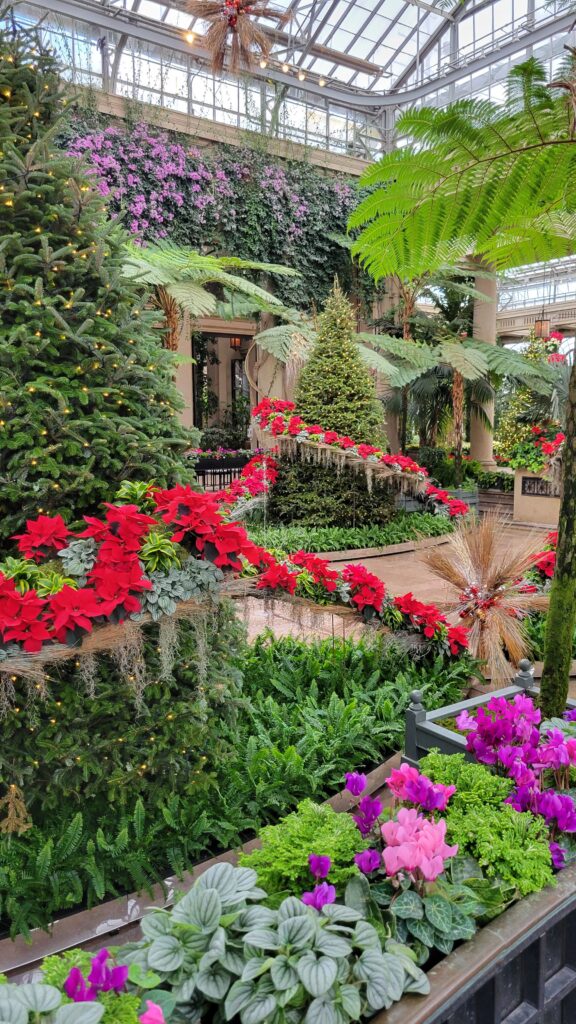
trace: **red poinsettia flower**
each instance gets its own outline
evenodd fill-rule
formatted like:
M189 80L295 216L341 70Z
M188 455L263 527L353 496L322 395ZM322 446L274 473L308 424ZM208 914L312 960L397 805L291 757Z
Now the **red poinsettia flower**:
M49 610L55 635L60 642L65 642L67 631L81 629L88 632L92 630L93 620L102 614L102 609L95 591L89 588L75 589L69 586L64 586L61 591L51 597Z
M469 506L464 502L458 499L453 499L448 502L448 510L451 517L462 515L463 516L468 514L469 510Z
M286 432L286 422L283 416L277 416L269 423L268 428L271 432L274 437L279 436Z
M328 560L319 557L313 554L299 551L290 556L290 561L295 565L305 568L312 576L315 582L323 585L327 592L333 593L337 588L339 576L337 571L330 569Z
M447 638L450 649L451 655L457 655L468 648L468 642L469 634L467 628L460 626L449 626L447 633Z
M324 432L324 443L329 444L334 444L338 443L340 439L338 433L332 430L329 430Z
M378 613L382 610L385 594L385 586L380 579L361 565L351 564L345 566L341 576L350 586L351 603L355 604L361 611L368 607L373 607Z
M293 436L298 435L305 426L304 421L301 416L292 416L288 423L288 433Z
M559 352L554 353L550 353L547 358L547 362L550 364L562 364L567 362L567 356Z
M41 616L48 603L45 599L39 598L35 590L30 590L22 594L11 585L14 581L2 579L0 586L0 632L5 643L12 642L21 643L27 652L34 653L40 650L44 641L49 640L51 636L47 623Z
M372 445L366 444L358 444L357 449L358 454L361 458L365 459L372 455L376 454L379 450L378 448Z
M276 561L273 555L264 548L255 544L247 539L242 545L241 554L250 564L258 568L264 566L269 567L275 564Z
M548 533L546 539L546 543L551 545L556 546L558 542L558 531L552 531Z
M19 550L25 557L39 562L45 556L51 554L53 550L60 550L65 547L70 533L61 515L49 516L41 515L34 519L26 520L26 533L15 535L12 539L17 539Z
M340 437L339 442L339 446L345 450L355 447L356 442L350 437L345 435Z
M535 567L548 578L553 578L555 570L556 560L556 551L551 550L538 553L534 558Z
M282 563L276 563L268 568L258 579L257 586L260 589L281 589L286 591L290 594L294 594L297 585L299 573L290 571L286 565Z
M109 535L109 528L107 523L95 517L83 516L84 520L88 525L84 531L78 534L79 537L84 538L92 537L97 543L103 542Z
M110 534L121 540L127 551L139 551L143 539L151 527L157 525L157 521L153 517L140 512L138 506L131 504L117 506L109 503L104 503L107 509L106 518Z

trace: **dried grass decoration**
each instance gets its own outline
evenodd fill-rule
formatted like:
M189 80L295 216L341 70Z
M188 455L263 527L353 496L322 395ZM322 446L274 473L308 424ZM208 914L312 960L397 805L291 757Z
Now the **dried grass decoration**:
M211 68L216 73L222 73L229 52L228 69L237 74L241 69L252 70L257 60L268 60L273 40L255 24L255 18L275 19L280 26L289 21L290 14L270 6L265 2L254 0L188 0L186 10L194 17L210 23L210 27L204 36L202 42L211 55Z
M428 553L425 560L431 571L450 586L459 596L444 607L448 614L457 614L469 631L469 649L471 654L485 662L491 680L505 681L513 677L516 664L527 654L529 644L523 621L529 613L548 610L549 598L526 582L525 575L534 565L534 557L542 544L530 537L518 551L512 551L509 544L502 543L508 522L500 516L488 514L479 522L471 525L459 524L449 543Z

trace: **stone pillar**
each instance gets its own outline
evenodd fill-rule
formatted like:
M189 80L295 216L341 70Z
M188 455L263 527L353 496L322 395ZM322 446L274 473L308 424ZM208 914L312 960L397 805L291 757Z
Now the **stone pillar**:
M475 299L474 304L473 336L482 341L492 344L496 344L497 321L497 280L495 276L488 278L479 276L475 280L475 289L487 297L483 299ZM471 458L478 461L487 469L493 469L496 465L493 455L493 434L477 416L472 411L470 427L470 452ZM491 423L494 424L494 402L490 401L484 405L484 410Z
M193 368L192 363L188 362L177 367L175 380L176 386L184 399L184 407L180 414L182 424L187 427L192 427L194 422ZM192 359L192 336L190 318L186 312L182 317L182 321L177 350L179 355Z

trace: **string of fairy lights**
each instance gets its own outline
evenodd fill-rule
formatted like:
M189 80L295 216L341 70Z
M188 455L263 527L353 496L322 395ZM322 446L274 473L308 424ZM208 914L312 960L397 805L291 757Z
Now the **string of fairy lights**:
M298 67L292 67L287 61L281 62L269 57L262 57L259 62L259 66L262 70L271 67L285 74L293 73L296 77L298 81L303 82L308 79L315 81L318 86L322 88L327 85L327 78L321 75L311 75L302 68ZM184 40L192 46L197 40L197 34L190 30L184 33Z

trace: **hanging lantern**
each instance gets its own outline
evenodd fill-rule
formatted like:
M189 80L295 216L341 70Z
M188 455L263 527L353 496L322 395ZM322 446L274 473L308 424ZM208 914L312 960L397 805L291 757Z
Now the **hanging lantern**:
M239 336L231 336L229 340L230 340L230 348L235 351L240 351L242 344L242 338Z
M544 311L543 310L540 318L535 321L534 328L534 336L538 339L548 338L550 334L550 320L544 318Z
M217 74L223 71L229 46L229 69L235 73L242 69L251 70L257 60L265 67L269 57L272 39L259 28L254 19L261 17L276 19L281 26L289 19L290 14L270 6L265 0L187 0L185 10L194 17L208 22L210 26L201 41L211 55L211 68Z

